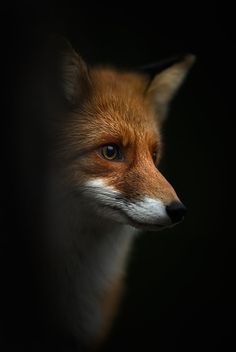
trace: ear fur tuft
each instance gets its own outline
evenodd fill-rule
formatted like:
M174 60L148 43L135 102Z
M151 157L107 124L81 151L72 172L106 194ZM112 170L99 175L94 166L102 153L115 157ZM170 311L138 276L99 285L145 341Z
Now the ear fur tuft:
M57 57L58 66L59 72L59 78L65 100L70 107L75 107L87 92L89 88L90 84L89 70L87 65L78 53L73 49L71 45L64 37L59 37L57 36L53 38L53 44Z
M158 116L159 120L163 121L167 115L168 107L171 101L180 87L186 77L189 70L192 66L195 61L195 56L191 54L187 54L187 55L176 57L160 62L160 63L143 66L143 71L148 73L151 77L145 91L145 94L150 103L153 105L156 112Z

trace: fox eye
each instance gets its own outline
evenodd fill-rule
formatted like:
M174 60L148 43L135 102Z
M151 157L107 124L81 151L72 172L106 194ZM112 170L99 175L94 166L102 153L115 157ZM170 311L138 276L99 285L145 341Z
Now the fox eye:
M109 145L104 145L101 149L101 153L103 157L104 158L110 161L124 160L123 159L123 157L119 148L116 144L107 144Z

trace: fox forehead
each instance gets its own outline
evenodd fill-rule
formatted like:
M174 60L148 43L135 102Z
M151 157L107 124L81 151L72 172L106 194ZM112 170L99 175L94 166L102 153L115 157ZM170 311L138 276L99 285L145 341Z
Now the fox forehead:
M96 70L93 75L93 90L89 97L84 104L81 110L77 113L73 113L71 128L70 132L72 137L78 135L82 146L83 139L88 143L104 144L109 142L120 143L124 146L130 144L134 144L137 137L149 144L153 144L160 141L160 134L157 121L151 108L146 101L143 93L145 80L140 85L140 77L137 78L135 74L129 74L114 72L110 70Z
M63 130L66 135L67 140L62 147L66 146L66 159L68 160L66 173L69 181L75 187L82 185L89 180L104 179L107 186L111 187L129 199L139 199L145 196L151 198L157 198L163 201L168 201L172 193L170 185L159 174L153 161L153 153L158 151L158 160L161 153L161 138L159 125L154 112L145 99L145 81L140 84L136 75L99 71L95 71L90 94L78 111L74 111L65 124ZM99 151L101 146L110 143L116 143L123 146L122 151L124 162L111 162L104 159Z
M145 89L147 83L145 77L132 73L126 73L103 69L94 71L93 88L91 106L96 109L97 115L102 112L106 111L116 122L121 121L131 125L140 123L141 129L147 121L150 125L153 115L150 105L146 101L144 93Z

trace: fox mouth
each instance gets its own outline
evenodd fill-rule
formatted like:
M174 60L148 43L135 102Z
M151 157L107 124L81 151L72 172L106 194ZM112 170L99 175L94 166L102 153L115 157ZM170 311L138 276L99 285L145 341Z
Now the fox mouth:
M157 231L169 227L172 223L166 211L166 207L161 200L148 197L142 197L135 199L130 199L125 197L119 192L108 186L104 186L103 182L95 181L88 182L84 190L86 191L85 195L87 195L86 199L90 201L90 205L94 205L97 212L99 214L106 219L109 219L121 224L126 224L138 229L144 230ZM94 189L96 192L94 195Z
M165 224L151 223L145 222L141 222L135 219L134 219L125 212L124 210L114 206L107 206L111 209L122 216L122 217L126 219L127 223L131 226L141 230L150 230L154 231L161 230L168 227L170 226Z
M137 221L126 215L126 217L130 225L138 229L143 230L152 230L154 231L163 229L169 226L165 225L164 225L152 223L145 223Z

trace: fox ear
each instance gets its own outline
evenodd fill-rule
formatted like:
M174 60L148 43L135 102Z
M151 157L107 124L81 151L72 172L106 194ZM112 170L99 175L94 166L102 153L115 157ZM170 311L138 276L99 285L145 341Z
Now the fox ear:
M87 94L90 84L90 80L88 68L86 64L77 52L75 51L67 40L63 38L60 38L59 43L59 52L60 59L59 61L60 79L62 83L62 88L64 97L68 104L72 107L76 106L81 99Z
M157 70L161 68L161 72L154 74L155 69L155 65L148 66L146 72L151 73L151 78L145 92L146 96L149 101L154 107L160 121L160 122L164 121L168 111L168 107L172 99L178 90L185 78L190 68L195 60L195 56L190 54L181 58L168 60L158 65Z

